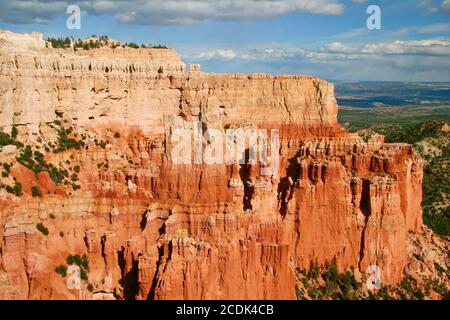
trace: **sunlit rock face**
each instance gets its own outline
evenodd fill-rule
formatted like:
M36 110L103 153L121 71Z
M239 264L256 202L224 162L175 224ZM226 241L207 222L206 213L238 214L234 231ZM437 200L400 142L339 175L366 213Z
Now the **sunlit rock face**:
M7 134L15 127L18 131L17 139L25 146L4 145L0 153L0 162L11 164L9 173L1 178L4 185L22 184L21 196L0 188L0 299L295 299L295 270L309 266L311 260L323 263L336 257L339 268L365 272L371 264L381 267L383 283L398 283L407 263L407 232L422 229L421 206L422 164L409 145L384 143L382 136L364 138L341 129L337 122L337 107L332 84L310 76L219 74L201 73L198 66L186 68L175 51L168 49L105 48L83 51L47 48L39 34L22 35L0 32L0 125ZM176 164L173 158L173 133L176 129L195 127L200 122L202 134L211 128L225 133L230 128L278 130L279 134L279 164L268 174L263 175L261 163L206 163ZM55 272L57 266L66 264L66 257L73 254L87 255L90 268L79 289L68 289L66 278ZM50 170L31 168L17 160L29 144L35 156L40 151L46 164L68 172L59 183ZM205 135L200 142L202 152L210 142ZM37 223L48 229L47 236L37 228ZM67 140L82 141L81 145L71 145Z

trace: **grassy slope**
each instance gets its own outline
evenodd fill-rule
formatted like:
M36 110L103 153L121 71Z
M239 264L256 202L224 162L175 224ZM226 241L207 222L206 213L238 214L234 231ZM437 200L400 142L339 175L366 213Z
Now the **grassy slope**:
M398 126L407 126L421 123L430 120L439 120L450 121L450 106L439 106L426 108L420 107L414 108L410 107L406 108L362 109L343 109L339 110L338 120L344 127L347 123L349 131L354 131L367 128L378 129L385 127Z

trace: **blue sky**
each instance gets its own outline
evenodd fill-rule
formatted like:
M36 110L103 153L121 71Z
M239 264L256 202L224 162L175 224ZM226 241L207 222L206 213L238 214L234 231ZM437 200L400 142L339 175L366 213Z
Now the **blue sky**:
M143 43L160 43L177 49L186 63L201 63L203 71L248 73L255 72L302 74L311 74L332 80L444 81L450 81L450 0L235 0L136 0L102 1L24 0L0 0L0 28L18 32L41 31L47 36L71 36L78 38L105 34L119 40ZM83 12L80 31L66 29L66 7L71 4L78 4ZM373 3L381 8L382 30L368 30L366 26L368 16L366 8Z

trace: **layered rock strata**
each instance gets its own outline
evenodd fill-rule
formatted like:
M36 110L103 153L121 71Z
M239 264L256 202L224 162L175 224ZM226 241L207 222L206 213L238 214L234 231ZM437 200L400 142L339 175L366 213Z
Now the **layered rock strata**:
M170 49L99 49L79 51L48 48L38 35L14 35L3 31L0 35L0 126L8 133L17 127L19 140L44 153L45 161L70 171L79 166L77 182L81 188L74 191L69 185L56 184L46 171L35 173L16 161L21 151L15 146L5 145L0 153L0 162L12 164L9 174L22 185L23 193L20 197L0 189L0 298L51 299L115 298L120 299L295 299L295 270L308 267L313 260L322 263L336 258L339 268L365 272L370 265L381 267L383 283L392 284L401 280L407 261L407 239L409 231L419 231L422 227L421 195L422 163L407 144L385 144L381 136L361 137L341 129L337 122L338 109L332 84L311 76L218 74L198 72L198 65L186 72L178 54ZM198 121L203 129L255 128L279 130L279 164L271 175L261 175L260 164L175 164L170 153L175 145L170 135L178 128L188 128ZM81 290L68 290L65 279L54 271L71 254L87 255L90 265L88 277ZM83 148L53 152L46 146L58 143L56 122L75 139L84 136ZM33 197L31 187L40 187L43 196ZM35 228L39 222L50 232L46 236ZM88 282L93 286L92 294L86 289ZM206 138L201 143L204 148L208 143Z

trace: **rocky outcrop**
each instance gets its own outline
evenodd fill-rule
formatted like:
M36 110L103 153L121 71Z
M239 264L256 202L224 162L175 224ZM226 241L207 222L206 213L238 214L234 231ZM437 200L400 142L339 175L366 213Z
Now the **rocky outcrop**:
M13 163L9 174L21 183L24 194L19 197L0 189L0 289L0 298L49 299L111 298L130 299L295 299L295 272L316 260L323 263L336 257L339 268L364 272L373 264L382 268L382 282L391 284L400 281L408 259L407 244L408 232L422 230L421 199L422 164L409 145L384 143L382 137L376 135L368 139L344 131L337 123L337 107L332 84L310 76L231 75L202 73L196 65L187 74L178 55L171 49L98 49L87 51L53 49L28 41L26 50L18 50L17 39L3 32L0 36L0 125L6 133L17 127L19 140L42 152L46 162L78 174L69 184L56 184L47 171L36 173L18 163L3 146L0 161ZM230 128L279 129L279 164L270 175L262 175L259 163L176 164L171 154L174 144L171 135L178 128L191 128L200 122L202 134L209 128L224 132ZM65 279L54 271L71 254L86 254L90 263L88 277L81 290L68 290ZM58 145L61 127L70 138L83 140L82 148L69 148L56 152L48 146ZM40 187L43 196L32 197L32 186ZM45 235L35 227L40 222L50 231ZM206 136L199 144L205 148L212 142ZM74 180L82 189L70 188ZM14 183L12 178L4 177L5 183ZM93 293L87 292L89 282Z

